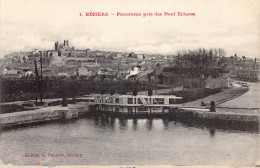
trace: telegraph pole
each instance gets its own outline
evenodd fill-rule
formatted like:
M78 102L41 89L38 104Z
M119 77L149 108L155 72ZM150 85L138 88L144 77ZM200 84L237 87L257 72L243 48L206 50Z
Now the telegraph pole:
M42 69L42 54L40 51L40 66L41 70L40 68L41 72L41 76L40 87L40 99L42 105L43 93L43 82Z
M34 60L35 68L35 93L36 97L35 95L36 105L37 103L37 99L38 91L37 93L38 81L37 83L38 77L38 73L36 60Z

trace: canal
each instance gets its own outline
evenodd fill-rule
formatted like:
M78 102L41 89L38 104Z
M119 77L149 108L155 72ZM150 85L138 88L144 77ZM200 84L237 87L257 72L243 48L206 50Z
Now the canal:
M53 123L30 126L0 131L0 159L4 164L35 165L126 165L132 164L139 165L155 165L164 164L175 165L219 165L242 166L254 166L260 157L260 137L259 130L243 130L218 127L211 128L202 124L197 124L186 122L184 123L159 119L140 119L136 120L132 119L119 119L83 118L67 123ZM220 105L224 108L238 110L233 108L248 108L259 109L260 83L251 84L251 90L240 97ZM67 157L67 153L72 154L77 154L83 157ZM40 157L26 157L25 154L31 154L40 155ZM45 157L41 157L43 153ZM51 157L56 155L58 157Z
M0 158L5 164L34 165L121 165L125 164L146 165L162 164L177 165L221 165L244 166L253 166L260 155L259 149L260 136L258 132L251 132L220 129L211 130L205 127L188 126L180 122L157 119L140 119L136 120L132 119L105 119L83 118L81 119L67 123L54 123L43 125L31 126L1 131L0 136ZM83 157L67 157L67 153L80 155ZM33 154L41 156L39 157L25 157L26 154ZM56 158L52 156L58 154ZM40 155L44 153L45 157Z

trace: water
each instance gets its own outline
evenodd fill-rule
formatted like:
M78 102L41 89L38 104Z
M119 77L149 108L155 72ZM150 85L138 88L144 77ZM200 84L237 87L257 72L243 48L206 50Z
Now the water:
M156 165L160 164L179 165L220 165L243 166L252 166L256 164L256 160L260 158L260 140L260 134L257 132L253 133L228 130L211 130L204 128L188 127L179 122L173 121L169 122L161 119L155 119L151 120L145 119L140 119L136 120L130 119L119 120L119 119L110 120L92 119L84 118L66 124L56 123L28 127L3 131L0 134L0 158L5 164L9 163L23 165L116 165L127 165L131 164L140 165ZM42 154L42 153L61 154L73 153L82 154L82 158L76 157L59 157L55 158L49 157L32 158L24 157L25 153Z
M156 165L160 164L179 165L219 165L242 166L254 166L260 157L260 135L258 130L249 132L243 129L243 131L228 130L228 128L216 129L205 128L202 124L197 125L186 123L185 125L179 122L173 121L169 122L158 119L151 120L145 119L131 120L133 119L123 120L116 119L114 120L99 120L84 118L67 124L55 123L44 125L33 126L9 130L0 132L0 158L5 164L34 165L127 165L131 164L140 165ZM259 91L260 83L250 83L251 87L249 92L235 99L223 104L223 107L250 108L260 108L259 103ZM36 158L24 157L25 153L40 154L62 154L73 153L82 154L82 158L74 157L44 157Z

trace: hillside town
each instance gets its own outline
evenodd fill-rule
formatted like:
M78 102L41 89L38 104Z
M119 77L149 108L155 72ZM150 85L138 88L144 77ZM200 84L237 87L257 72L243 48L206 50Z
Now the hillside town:
M107 80L113 81L122 80L132 80L144 82L150 82L165 85L182 85L189 88L195 87L216 88L222 88L229 87L229 83L230 77L246 81L259 81L259 58L254 59L244 56L239 56L236 54L227 57L222 49L209 49L211 50L200 49L192 51L178 51L178 53L172 55L150 54L137 54L133 52L128 53L124 52L101 51L97 50L93 51L88 48L84 50L76 49L70 45L68 39L63 42L54 42L54 49L40 51L36 49L30 52L17 52L7 55L0 60L1 70L0 68L1 79L33 79L35 75L35 67L34 60L40 68L40 60L42 60L41 70L43 78L76 79ZM202 66L196 63L195 59L203 64L203 57L200 61L200 57L211 56L211 62L195 74L191 74L194 70L195 63L197 68Z

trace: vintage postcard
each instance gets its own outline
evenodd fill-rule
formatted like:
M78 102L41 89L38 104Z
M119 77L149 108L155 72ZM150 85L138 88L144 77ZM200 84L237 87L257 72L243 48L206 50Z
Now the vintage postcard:
M104 167L127 168L160 167L260 167L260 161L260 82L260 0L254 0L136 0L0 0L0 167L43 167L47 168L60 167Z

